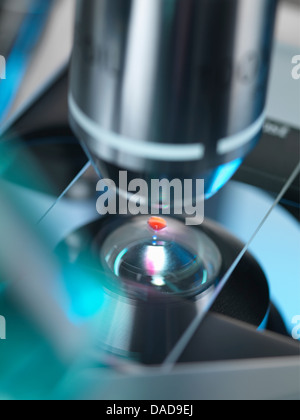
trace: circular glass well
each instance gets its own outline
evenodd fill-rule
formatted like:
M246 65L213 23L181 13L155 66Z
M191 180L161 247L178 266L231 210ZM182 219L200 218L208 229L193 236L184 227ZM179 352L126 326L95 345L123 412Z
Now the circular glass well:
M149 217L138 217L131 219L108 236L101 250L101 258L104 265L115 277L132 286L137 285L147 286L163 293L181 296L195 297L216 284L221 266L221 256L217 247L207 236L198 229L185 226L183 222L170 218L165 218L167 227L157 233L148 226Z

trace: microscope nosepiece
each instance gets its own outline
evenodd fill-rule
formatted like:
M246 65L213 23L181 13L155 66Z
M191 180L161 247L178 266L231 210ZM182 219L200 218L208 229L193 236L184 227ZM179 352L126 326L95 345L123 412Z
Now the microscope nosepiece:
M112 179L118 178L118 171L127 170L131 178L154 179L205 179L205 196L211 196L229 180L259 140L265 117L265 106L277 0L155 0L78 0L77 5L75 40L72 61L69 103L71 124L82 145L101 176Z

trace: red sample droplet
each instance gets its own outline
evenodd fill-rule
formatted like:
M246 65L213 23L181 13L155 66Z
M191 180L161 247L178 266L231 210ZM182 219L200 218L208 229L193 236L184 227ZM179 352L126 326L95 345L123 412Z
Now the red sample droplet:
M161 231L167 227L167 223L163 218L157 217L151 217L148 222L149 227L153 230L157 232Z

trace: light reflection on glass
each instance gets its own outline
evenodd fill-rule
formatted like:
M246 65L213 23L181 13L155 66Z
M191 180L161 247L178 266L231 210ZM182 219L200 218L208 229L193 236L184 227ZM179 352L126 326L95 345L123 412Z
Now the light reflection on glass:
M166 266L166 257L165 250L163 246L149 246L147 249L145 257L145 265L147 273L150 276L154 276L162 273L164 270Z

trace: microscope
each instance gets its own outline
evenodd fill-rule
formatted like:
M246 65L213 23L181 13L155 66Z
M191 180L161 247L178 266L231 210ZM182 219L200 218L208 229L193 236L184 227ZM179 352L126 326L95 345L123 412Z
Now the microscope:
M120 172L131 182L141 178L149 185L153 180L184 183L185 179L204 180L203 190L193 189L191 200L195 203L213 196L231 179L249 153L259 141L265 119L265 109L277 0L87 0L77 2L74 46L72 58L68 101L71 126L99 176L113 182L120 197L127 193L120 179ZM112 353L151 364L162 363L188 327L206 308L232 264L244 247L241 243L210 221L201 219L197 227L186 226L174 202L174 195L161 192L150 207L156 209L154 222L143 203L147 196L139 196L140 214L131 215L121 214L107 215L69 237L60 248L60 252L75 256L75 260L87 261L86 253L93 253L95 264L102 278L106 278L111 314L107 316L100 341ZM270 301L267 279L254 258L248 253L212 306L215 312L264 328L268 320ZM194 344L183 360L198 360L199 346ZM87 235L91 238L88 244L81 239Z

